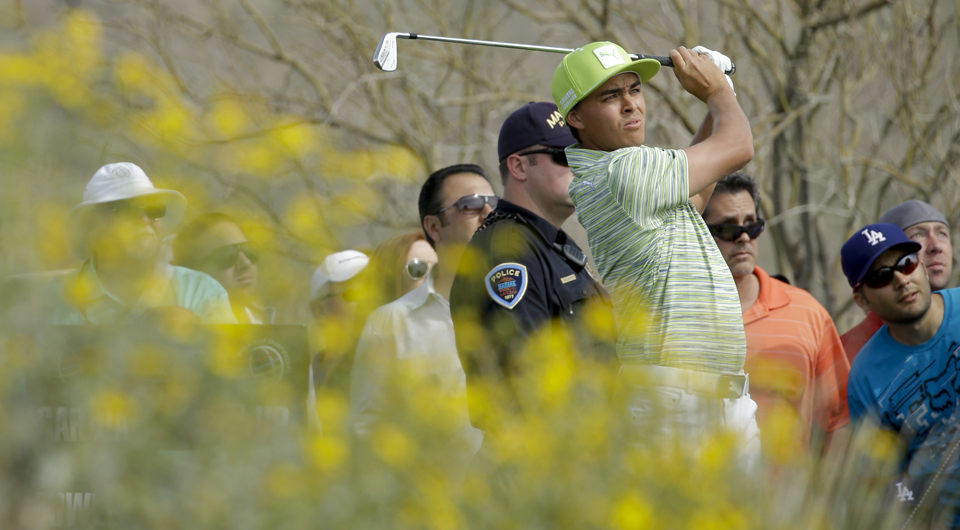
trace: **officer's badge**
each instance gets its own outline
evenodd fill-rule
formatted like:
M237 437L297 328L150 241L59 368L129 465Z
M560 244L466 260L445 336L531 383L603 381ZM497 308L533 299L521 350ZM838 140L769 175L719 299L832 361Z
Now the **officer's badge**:
M524 265L515 263L504 263L495 267L487 274L485 279L487 291L493 300L500 305L508 309L513 309L520 301L524 295L528 285L528 278L527 269Z

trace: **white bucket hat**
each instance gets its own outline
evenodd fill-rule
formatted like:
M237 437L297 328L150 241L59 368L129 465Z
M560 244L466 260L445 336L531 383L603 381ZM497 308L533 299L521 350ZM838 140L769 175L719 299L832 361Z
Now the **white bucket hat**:
M311 279L311 300L316 299L320 293L321 288L328 283L333 282L337 283L346 281L354 277L366 267L370 261L368 256L356 250L346 250L329 255L324 260L315 270Z
M163 234L169 234L180 222L186 209L187 201L183 195L173 190L157 189L142 169L133 163L121 162L106 165L100 168L90 180L84 190L83 201L69 210L66 219L67 236L74 253L83 259L87 254L87 237L89 229L88 216L95 205L146 196L157 196L166 207L166 215L160 220Z

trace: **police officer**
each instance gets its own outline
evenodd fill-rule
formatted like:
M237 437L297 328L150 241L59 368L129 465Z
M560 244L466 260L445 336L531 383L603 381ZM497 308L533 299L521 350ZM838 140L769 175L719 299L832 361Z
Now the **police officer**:
M607 294L588 268L586 257L574 241L559 227L576 211L567 189L573 178L565 157L564 148L576 142L553 103L532 102L511 113L501 128L498 144L500 171L504 189L503 198L475 234L461 260L451 295L451 308L454 319L458 351L466 372L468 387L476 377L507 377L522 369L525 360L520 358L526 339L545 325L555 325L572 332L580 353L616 361L612 309ZM588 325L583 316L589 311L600 311L600 318L590 318Z

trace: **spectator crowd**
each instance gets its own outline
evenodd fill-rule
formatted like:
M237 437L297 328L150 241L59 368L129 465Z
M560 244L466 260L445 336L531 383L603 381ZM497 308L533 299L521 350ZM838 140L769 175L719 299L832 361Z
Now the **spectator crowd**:
M864 320L841 336L830 314L810 293L758 265L764 210L757 182L742 170L753 157L752 132L725 69L730 59L702 47L672 50L674 73L684 89L705 104L707 113L689 147L669 149L644 145L647 110L642 87L661 70L656 59L631 60L617 44L596 41L565 56L551 80L552 102L531 102L513 111L501 126L498 143L500 197L486 169L468 162L445 167L425 177L418 200L420 230L388 239L370 253L345 248L327 256L301 284L323 344L313 344L308 370L311 400L321 388L339 388L349 395L348 428L361 444L383 421L397 423L404 397L425 390L443 412L441 467L460 484L509 432L509 414L535 414L522 381L525 373L553 359L540 345L562 342L579 360L611 373L616 382L603 397L629 427L628 443L661 451L699 452L718 428L734 438L737 472L752 476L766 455L786 450L818 456L845 452L857 432L891 432L903 443L897 467L884 475L864 474L902 494L896 497L945 527L960 528L960 414L960 314L952 311L960 296L951 288L953 253L948 219L929 203L906 201L852 234L841 249L842 268ZM283 325L258 289L262 251L243 230L244 220L213 211L186 217L188 200L178 191L156 188L142 167L119 161L96 170L66 221L68 240L82 267L49 276L31 293L41 319L52 325L116 325L149 319L214 324ZM585 230L594 265L562 226L575 214ZM499 383L505 389L494 407L476 390ZM791 424L788 437L765 436L769 424Z

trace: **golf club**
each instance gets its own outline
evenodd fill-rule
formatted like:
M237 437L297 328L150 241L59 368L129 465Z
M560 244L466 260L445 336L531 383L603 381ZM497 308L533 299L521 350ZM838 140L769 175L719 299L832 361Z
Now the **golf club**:
M506 48L567 54L573 52L575 49L534 45L445 37L421 35L414 33L390 32L383 36L375 52L374 63L379 69L390 72L396 70L398 58L397 39L415 39ZM672 58L661 56L638 54L630 54L629 56L632 60L647 59L654 59L658 61L664 66L673 67ZM730 70L724 73L732 76L736 70L736 65L732 65Z

